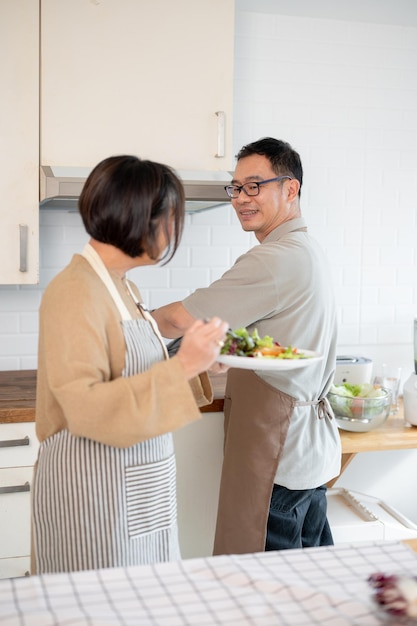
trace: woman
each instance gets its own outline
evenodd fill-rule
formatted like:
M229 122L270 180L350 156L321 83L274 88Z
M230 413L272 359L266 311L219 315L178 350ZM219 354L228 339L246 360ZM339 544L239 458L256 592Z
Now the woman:
M118 156L106 159L97 165L86 181L79 200L79 209L87 232L91 238L81 255L75 255L69 264L46 288L40 309L36 426L40 446L33 484L33 569L35 573L71 571L148 563L179 558L176 515L175 470L172 431L199 418L198 406L211 401L211 388L205 373L217 357L228 325L216 317L208 322L197 321L184 336L178 353L170 360L155 323L140 302L139 292L126 280L126 272L133 268L170 260L179 245L184 219L184 196L181 182L168 166L130 156Z

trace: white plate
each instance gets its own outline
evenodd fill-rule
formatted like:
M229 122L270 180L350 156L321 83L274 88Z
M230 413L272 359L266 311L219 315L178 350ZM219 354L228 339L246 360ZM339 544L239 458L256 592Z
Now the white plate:
M301 359L286 359L255 357L249 357L229 355L219 355L216 360L221 363L230 367L236 368L256 370L268 370L277 371L290 370L307 367L321 360L324 357L316 352L301 349L297 350L310 358Z

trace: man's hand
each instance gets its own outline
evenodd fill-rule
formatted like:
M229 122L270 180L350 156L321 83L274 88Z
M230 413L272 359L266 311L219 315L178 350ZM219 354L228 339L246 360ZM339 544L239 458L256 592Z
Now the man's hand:
M175 339L175 338L183 336L186 330L195 322L195 318L189 314L180 301L177 301L161 307L157 309L152 310L151 313L157 323L160 332L163 337Z

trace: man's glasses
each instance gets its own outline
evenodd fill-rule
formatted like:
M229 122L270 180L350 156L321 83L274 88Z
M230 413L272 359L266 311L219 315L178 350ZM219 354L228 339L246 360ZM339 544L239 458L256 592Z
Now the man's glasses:
M279 181L285 179L291 179L291 176L285 175L257 182L256 181L250 182L244 184L239 186L235 185L229 185L224 187L227 194L230 198L238 198L241 191L242 191L248 196L255 196L259 195L260 191L260 186L270 182Z

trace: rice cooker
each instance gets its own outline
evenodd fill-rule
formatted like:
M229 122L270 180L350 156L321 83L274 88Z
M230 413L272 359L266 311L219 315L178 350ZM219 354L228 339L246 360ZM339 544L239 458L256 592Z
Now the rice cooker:
M372 360L361 356L356 356L342 355L336 357L336 366L334 380L334 384L341 384L345 383L354 384L362 384L371 382L373 366Z

